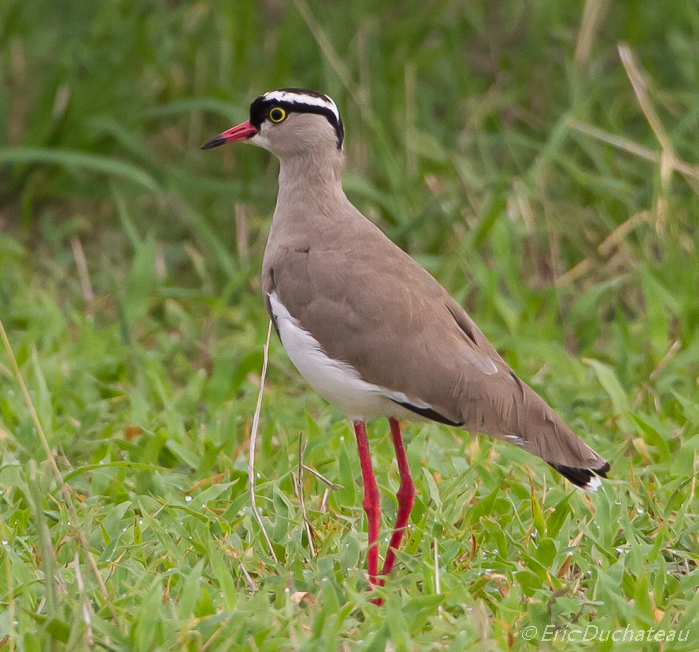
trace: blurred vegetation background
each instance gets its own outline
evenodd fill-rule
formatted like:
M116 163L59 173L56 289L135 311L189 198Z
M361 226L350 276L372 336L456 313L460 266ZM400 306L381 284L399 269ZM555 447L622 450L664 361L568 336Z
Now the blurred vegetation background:
M693 623L697 612L696 453L699 442L699 271L698 238L699 6L690 2L512 0L187 2L3 0L0 4L0 315L62 479L58 480L16 379L8 349L0 355L0 504L3 564L0 570L0 648L28 650L102 648L111 649L550 649L517 636L526 624L678 627ZM408 452L420 493L406 553L386 595L386 613L368 602L362 568L365 546L358 464L348 424L304 386L276 341L272 345L257 467L260 508L278 561L274 560L248 507L246 460L268 322L260 295L259 269L276 193L277 162L267 153L244 145L201 153L205 139L247 118L248 104L262 92L282 87L313 88L331 95L340 107L347 131L345 189L354 203L456 295L506 360L612 465L612 480L592 499L574 492L543 465L510 447L433 426L410 427ZM385 423L371 428L388 529L397 481ZM304 462L343 487L333 492L312 475L298 483L299 432L308 442ZM699 629L687 640L661 649L697 649ZM633 644L623 649L659 649L656 643ZM303 511L314 533L309 543Z

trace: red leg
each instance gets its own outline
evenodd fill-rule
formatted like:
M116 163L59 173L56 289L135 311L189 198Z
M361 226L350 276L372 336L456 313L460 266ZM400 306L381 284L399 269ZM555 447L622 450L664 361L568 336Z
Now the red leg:
M382 584L377 578L378 570L378 543L380 512L379 493L372 467L366 430L364 421L357 420L353 422L356 436L364 485L364 498L362 504L367 516L368 526L368 540L369 546L367 556L367 562L370 584Z
M396 495L398 502L398 511L394 528L383 568L382 575L390 575L395 561L395 551L399 546L405 530L414 504L415 486L411 477L398 420L394 418L389 418L391 433L399 470L400 480L399 490Z

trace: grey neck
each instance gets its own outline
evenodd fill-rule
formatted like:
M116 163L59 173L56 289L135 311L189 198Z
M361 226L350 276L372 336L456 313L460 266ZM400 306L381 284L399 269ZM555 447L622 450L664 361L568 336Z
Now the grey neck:
M278 206L288 203L293 204L317 201L332 207L335 202L346 200L342 187L342 171L344 160L342 152L336 150L332 152L306 152L284 157L281 161L279 180Z

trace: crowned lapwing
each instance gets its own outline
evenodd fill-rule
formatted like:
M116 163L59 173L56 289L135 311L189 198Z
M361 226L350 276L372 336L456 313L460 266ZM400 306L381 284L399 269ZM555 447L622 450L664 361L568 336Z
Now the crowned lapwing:
M356 436L364 484L363 506L368 520L368 572L371 583L382 584L378 570L379 494L372 467L365 422L376 417L388 417L400 475L397 518L381 574L389 575L414 503L415 490L404 449L399 420L428 420L502 439L542 458L577 487L594 492L610 467L604 459L580 440L551 408L505 363L464 310L427 271L399 248L349 202L342 188L344 127L336 104L326 95L310 90L284 89L260 95L251 105L249 120L207 141L204 150L231 142L247 142L271 151L281 162L277 200L263 262L262 287L267 310L283 346L294 365L314 390L351 418Z

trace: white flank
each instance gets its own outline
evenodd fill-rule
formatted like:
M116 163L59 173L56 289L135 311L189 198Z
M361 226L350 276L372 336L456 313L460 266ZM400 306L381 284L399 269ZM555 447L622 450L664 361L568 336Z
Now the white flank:
M275 100L281 102L286 102L294 104L308 105L320 107L328 109L333 112L338 122L340 121L340 116L336 105L332 99L325 95L321 97L299 93L291 93L283 91L269 91L262 96L267 100Z
M601 485L601 479L597 476L592 476L586 485L582 487L583 490L589 492L595 492Z
M347 363L329 358L318 342L289 312L279 299L277 292L269 294L270 304L279 332L282 344L293 364L312 388L321 396L348 415L349 419L368 419L380 416L394 416L398 418L416 419L417 415L394 403L391 399L409 403L422 408L430 408L426 404L409 399L402 393L390 391L384 388L364 381L357 370Z

